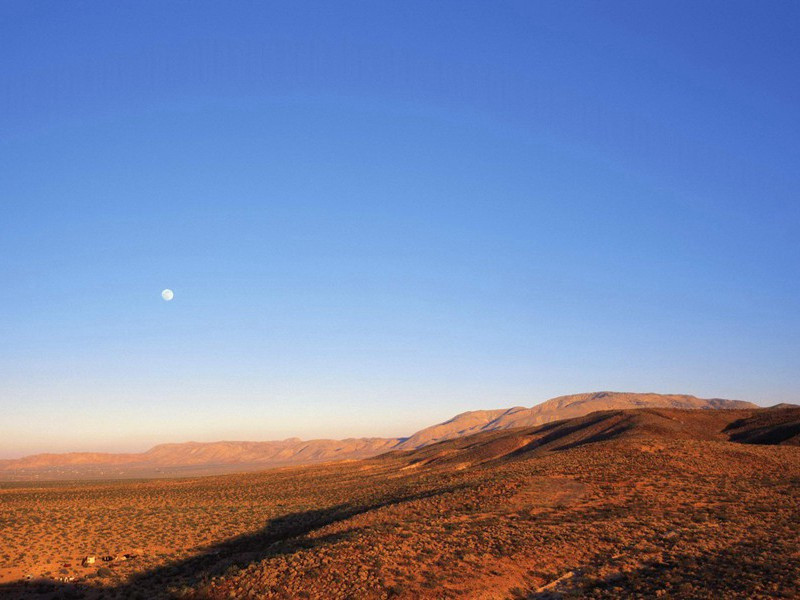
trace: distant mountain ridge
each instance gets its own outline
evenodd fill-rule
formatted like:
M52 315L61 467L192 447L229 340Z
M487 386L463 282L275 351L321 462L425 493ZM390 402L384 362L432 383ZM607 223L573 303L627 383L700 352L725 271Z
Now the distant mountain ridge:
M395 452L371 459L378 461L395 459L402 455L401 459L407 462L405 469L417 469L449 465L454 468L461 469L494 461L519 459L537 453L574 448L602 441L613 441L629 443L648 452L664 448L663 443L686 441L721 441L744 444L800 446L800 406L783 405L776 408L742 408L723 410L705 410L670 408L613 409L600 411L543 425L487 430L465 437L457 437L404 452Z
M145 472L166 469L165 474L175 475L182 471L194 474L203 470L192 470L191 467L205 467L211 472L220 472L226 470L219 468L228 465L246 465L252 468L304 464L334 460L354 460L369 457L395 448L402 439L384 438L355 438L340 440L321 439L303 441L296 437L285 440L259 442L237 441L169 443L158 445L143 453L114 454L110 453L86 453L40 454L17 459L0 461L0 478L4 472L43 471L66 470L76 475L93 476L107 475L114 476L121 469L132 476Z
M742 409L759 407L749 402L720 399L702 399L688 395L667 395L648 393L595 392L557 397L529 408L519 407L504 409L471 411L460 414L447 421L422 429L408 438L353 438L342 440L321 439L304 441L297 438L260 442L237 441L170 443L158 445L143 453L114 454L98 453L41 454L10 460L0 460L0 479L129 477L163 475L192 475L315 463L333 460L359 460L394 450L412 450L442 441L483 432L541 425L549 422L578 417L598 411L645 408L700 409Z
M596 411L644 408L719 409L758 408L755 404L738 400L714 399L702 399L689 395L669 395L649 393L596 392L562 396L551 399L530 408L516 407L507 409L474 411L460 414L450 420L419 431L400 444L398 449L413 449L427 444L485 431L523 427L530 427L554 421L582 416Z

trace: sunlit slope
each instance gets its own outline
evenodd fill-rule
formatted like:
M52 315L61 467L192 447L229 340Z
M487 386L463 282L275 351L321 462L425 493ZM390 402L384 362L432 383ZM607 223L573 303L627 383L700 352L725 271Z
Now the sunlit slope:
M446 422L421 430L399 445L401 449L415 448L434 442L479 432L539 425L562 419L578 417L597 411L642 408L715 409L756 408L754 404L738 400L712 399L703 399L688 395L669 395L646 393L597 392L557 397L530 408L517 407L492 411L477 411L463 413Z
M302 440L298 438L275 441L237 441L169 443L156 446L146 452L123 454L93 453L41 454L14 460L0 461L0 477L6 479L69 479L162 476L207 474L293 465L309 464L337 460L359 460L394 450L411 450L441 441L484 432L540 425L559 420L579 417L598 411L644 408L701 409L733 409L756 408L752 403L720 399L702 399L687 395L674 395L598 392L557 397L530 408L516 407L507 409L483 410L462 413L445 422L420 430L408 438L366 438Z

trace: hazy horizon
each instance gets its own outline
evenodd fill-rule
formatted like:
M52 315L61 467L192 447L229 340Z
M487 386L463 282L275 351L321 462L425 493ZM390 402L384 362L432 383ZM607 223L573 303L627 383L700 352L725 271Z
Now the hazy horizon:
M38 441L31 445L32 450L23 450L21 446L4 451L0 450L0 459L14 459L37 454L80 452L115 453L139 453L144 452L159 444L186 443L279 441L298 437L306 441L314 439L380 438L405 438L422 429L453 418L457 413L448 413L433 417L434 421L426 421L424 417L408 418L406 428L402 433L397 432L402 425L376 427L366 423L350 428L337 429L338 433L334 435L327 433L328 429L324 423L315 429L297 427L309 431L318 431L307 436L293 435L281 429L270 429L268 422L266 428L260 428L257 423L249 428L243 427L230 431L228 437L223 430L213 428L206 431L199 429L190 437L181 438L173 429L161 433L143 432L127 440L112 432L106 433L105 438L77 442L50 446ZM507 409L516 406L530 407L555 397L572 394L557 394L528 404L513 404L503 405L499 403L474 406L461 411ZM762 406L771 406L769 402L737 398L727 398L731 400L744 400ZM644 393L684 394L682 392L639 392ZM592 390L595 392L612 390ZM632 390L613 390L628 392ZM275 431L274 435L268 432Z
M534 404L559 395L602 390L679 393L773 404L800 401L800 169L797 4L714 3L323 3L259 4L87 3L7 2L1 4L0 185L0 459L48 451L141 451L162 442L402 436L465 411Z

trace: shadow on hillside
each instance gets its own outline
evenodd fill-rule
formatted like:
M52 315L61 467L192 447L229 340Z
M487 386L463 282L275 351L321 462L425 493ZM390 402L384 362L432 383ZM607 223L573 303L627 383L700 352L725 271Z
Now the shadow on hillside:
M577 420L565 420L554 422L537 428L536 434L548 432L513 452L510 456L520 456L546 446L552 445L551 449L557 451L566 450L588 444L613 439L632 429L630 424L616 420L617 414L610 411L601 411ZM596 427L605 422L608 425L597 432ZM577 434L578 438L568 442L564 439Z
M715 599L719 598L756 599L797 598L800 591L798 576L800 572L800 559L792 555L791 541L785 541L778 547L772 546L770 541L760 540L760 551L755 551L752 540L738 543L717 552L701 554L670 553L660 562L647 561L634 570L616 572L606 577L593 576L592 572L598 568L603 561L574 570L576 575L546 591L532 591L516 590L511 594L514 600L554 600L567 597L615 598L651 598L661 596L672 599Z
M800 410L793 408L782 408L768 410L753 416L736 420L724 428L723 432L729 435L729 439L735 442L751 444L771 445L786 444L800 445Z
M230 569L242 568L269 558L331 543L352 534L353 530L341 533L309 539L308 534L327 525L374 510L455 491L464 486L451 486L446 488L392 497L365 504L341 504L330 508L297 512L273 519L262 529L254 533L242 535L226 540L194 556L153 569L132 575L126 583L115 586L98 586L82 582L34 581L29 582L21 581L0 584L0 597L6 599L29 599L40 598L55 599L138 598L143 600L180 597L177 592L183 588L190 588L224 574Z

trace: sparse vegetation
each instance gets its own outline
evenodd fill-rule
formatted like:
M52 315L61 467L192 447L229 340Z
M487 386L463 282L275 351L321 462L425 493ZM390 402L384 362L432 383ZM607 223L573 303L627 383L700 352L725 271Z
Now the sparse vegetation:
M0 591L6 598L48 598L61 591L85 598L174 598L216 600L235 598L547 598L556 595L567 598L796 598L800 559L797 554L799 513L800 447L750 445L656 433L641 425L598 442L591 442L600 423L590 420L559 438L551 438L558 427L547 428L551 446L536 445L536 429L493 432L364 461L198 479L4 486L0 491L0 573L6 582ZM98 563L86 568L80 563L87 555L98 556Z

